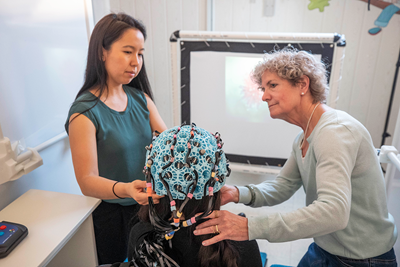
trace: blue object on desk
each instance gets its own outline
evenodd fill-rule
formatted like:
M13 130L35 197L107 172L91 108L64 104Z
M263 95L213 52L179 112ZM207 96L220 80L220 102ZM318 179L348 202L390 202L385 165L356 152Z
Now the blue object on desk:
M28 232L28 231L27 227L23 226L23 225L5 221L1 221L3 222L0 222L0 258L4 258L27 236Z

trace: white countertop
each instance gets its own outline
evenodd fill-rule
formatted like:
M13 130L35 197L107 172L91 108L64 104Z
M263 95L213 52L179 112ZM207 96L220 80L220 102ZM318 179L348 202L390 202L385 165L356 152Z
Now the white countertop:
M81 224L88 218L101 201L95 198L85 196L31 189L2 210L0 212L0 221L7 221L21 224L26 226L29 232L27 236L8 256L0 260L0 266L43 266L47 264L70 239L76 232Z

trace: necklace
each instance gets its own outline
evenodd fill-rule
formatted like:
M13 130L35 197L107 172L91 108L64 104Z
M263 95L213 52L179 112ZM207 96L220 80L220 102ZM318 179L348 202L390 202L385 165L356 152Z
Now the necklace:
M301 150L303 146L305 138L306 138L307 131L309 126L309 124L314 113L316 109L320 103L318 103L314 108L308 121L305 132L304 131L304 135L299 147L300 149Z

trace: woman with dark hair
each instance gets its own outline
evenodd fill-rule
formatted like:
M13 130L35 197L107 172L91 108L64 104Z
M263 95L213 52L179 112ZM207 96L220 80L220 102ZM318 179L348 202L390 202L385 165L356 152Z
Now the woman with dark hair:
M221 201L219 192L230 173L229 165L222 149L223 144L218 132L214 135L194 125L173 128L165 131L158 136L148 148L145 170L149 205L142 206L138 214L141 221L131 229L128 255L129 263L114 263L112 267L123 266L172 266L177 267L196 266L200 267L207 266L242 267L246 266L261 267L260 253L256 241L248 241L240 242L225 240L210 246L202 246L203 240L213 237L219 234L218 224L213 226L213 232L207 236L197 237L192 234L197 223L213 212L218 213ZM153 190L159 195L167 195L154 205L152 195Z
M123 13L106 15L96 24L90 39L84 84L78 93L75 101L71 106L65 128L69 135L72 157L77 181L84 195L98 198L103 200L93 213L94 228L99 264L122 261L126 258L128 237L131 226L130 220L137 212L142 204L147 204L147 195L141 189L147 185L143 180L142 165L145 159L145 145L152 141L152 132L156 131L163 132L166 127L152 100L152 94L145 69L143 56L146 33L144 25L137 20ZM153 198L157 202L160 197L154 194Z

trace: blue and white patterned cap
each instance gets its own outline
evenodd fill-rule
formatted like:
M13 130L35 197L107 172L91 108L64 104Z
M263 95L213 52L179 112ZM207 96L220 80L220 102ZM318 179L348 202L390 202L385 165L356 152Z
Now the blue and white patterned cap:
M220 190L225 183L225 179L230 172L225 155L222 149L222 143L219 134L213 135L204 129L194 126L185 125L185 126L176 127L166 130L153 140L151 150L149 147L145 158L152 161L150 172L154 178L153 189L158 195L167 195L167 191L159 177L160 173L168 185L173 199L179 199L184 200L188 192L190 192L197 173L198 179L196 188L193 193L193 197L198 200L209 194L208 189L203 188L212 176L213 168L216 180L213 190L214 193ZM173 160L172 158L171 148L174 143L174 134L176 137L176 142L173 148ZM215 167L216 159L216 152L220 155L218 164ZM182 191L186 194L184 194L178 191Z

